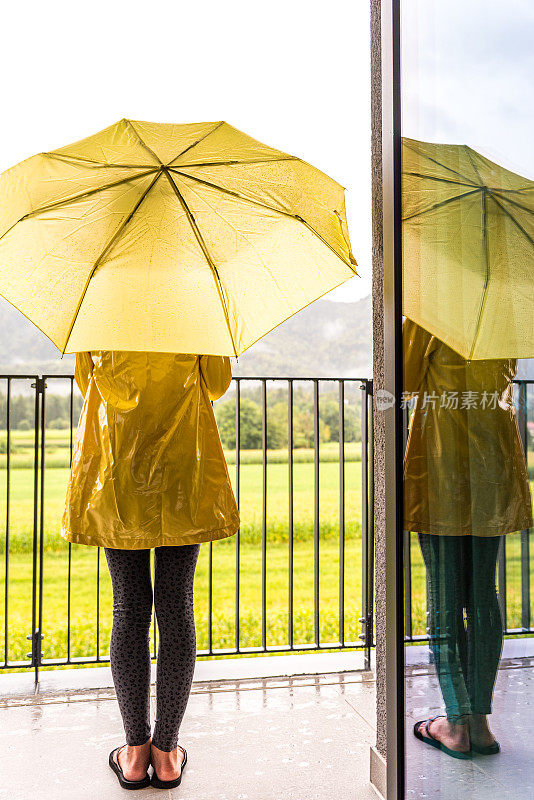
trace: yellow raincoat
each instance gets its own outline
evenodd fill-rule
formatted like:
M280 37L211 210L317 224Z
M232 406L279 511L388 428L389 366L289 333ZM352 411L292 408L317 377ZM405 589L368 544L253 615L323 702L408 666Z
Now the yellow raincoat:
M404 376L404 399L417 395L417 403L411 419L404 464L404 530L445 535L495 536L529 528L533 525L531 499L526 465L513 404L512 383L516 370L516 361L512 359L468 361L410 319L406 319L403 326Z
M141 549L167 545L183 545L225 538L237 533L240 519L211 403L225 393L231 381L230 359L223 356L123 351L94 351L76 354L75 378L84 398L74 449L61 530L61 537L71 542L122 549Z

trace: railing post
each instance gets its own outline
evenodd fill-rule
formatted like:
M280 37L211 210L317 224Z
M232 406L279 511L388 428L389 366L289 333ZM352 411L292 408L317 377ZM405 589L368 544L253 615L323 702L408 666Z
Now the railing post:
M345 401L344 380L340 379L338 387L338 407L339 421L338 425L339 455L339 572L338 599L338 620L339 642L343 647L345 640L345 594L344 590L345 574L345 463L345 420L344 405Z
M363 624L360 636L364 643L364 668L369 671L371 662L371 649L374 643L374 637L373 633L374 623L374 532L373 475L372 428L372 381L367 381L360 386L364 393L362 400L361 417L362 493L362 604L363 614L359 621Z
M42 607L43 585L43 504L44 482L44 403L45 379L41 376L36 376L35 383L30 384L35 390L34 419L34 476L33 499L33 543L32 566L32 633L26 636L27 640L31 640L31 652L27 653L27 658L31 658L31 665L34 669L34 683L36 688L39 680L39 669L42 659ZM37 559L38 537L39 539L39 594L37 598ZM39 446L41 440L41 481L39 484Z
M239 509L240 505L240 484L241 472L240 468L241 442L241 393L240 378L234 377L236 394L235 405L235 492L236 502ZM241 546L240 527L236 533L235 556L235 569L236 573L235 592L235 648L237 654L240 650L240 568Z

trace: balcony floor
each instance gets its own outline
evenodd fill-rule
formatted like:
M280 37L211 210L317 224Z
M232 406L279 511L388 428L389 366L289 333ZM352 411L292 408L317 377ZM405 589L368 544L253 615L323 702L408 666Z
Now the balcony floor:
M455 759L415 739L413 729L415 722L443 712L439 687L434 668L428 664L428 648L407 648L408 657L415 656L416 665L408 666L406 682L406 737L407 755L406 796L412 800L532 800L534 793L534 718L532 712L532 701L534 697L534 638L505 640L503 657L496 681L493 699L493 709L490 722L492 729L501 746L501 753L491 756L476 756L470 761ZM422 663L425 655L427 664Z
M377 800L369 781L369 747L375 740L374 681L372 673L357 670L338 673L214 681L195 681L182 726L180 741L188 749L188 762L181 787L168 791L149 788L140 791L143 797L179 797L194 800L311 800L333 796L338 800ZM0 799L109 800L125 796L107 762L110 749L124 742L123 728L114 692L111 688L77 689L40 691L37 695L12 692L3 699L0 709L1 774ZM5 684L20 676L0 675L0 691ZM45 684L48 675L59 682L62 671L42 673ZM70 670L71 675L100 670ZM153 686L152 707L154 720L155 698Z

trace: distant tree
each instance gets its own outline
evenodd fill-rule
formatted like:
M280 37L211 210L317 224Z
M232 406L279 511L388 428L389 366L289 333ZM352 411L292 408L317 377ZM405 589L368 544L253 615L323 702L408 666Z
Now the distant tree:
M261 409L258 404L246 397L242 397L240 401L240 444L242 449L256 449L261 447L262 429ZM215 414L222 443L228 450L236 447L235 400L229 400L218 404L215 408Z
M15 395L11 397L10 420L10 424L12 428L24 430L30 429L34 424L34 396Z
M314 416L313 409L306 408L294 414L294 444L295 448L310 448L314 446ZM319 416L318 425L319 423L319 442L325 442L329 441L330 435L330 429Z
M69 420L65 417L59 417L49 421L47 427L51 429L69 429Z
M287 402L280 401L268 406L267 417L267 445L269 449L279 449L287 446L288 442L288 411Z
M330 441L339 442L339 405L338 401L328 400L320 405L320 416L328 426L330 430ZM345 442L355 442L361 440L361 431L360 420L356 410L352 405L346 404L344 410L344 438Z

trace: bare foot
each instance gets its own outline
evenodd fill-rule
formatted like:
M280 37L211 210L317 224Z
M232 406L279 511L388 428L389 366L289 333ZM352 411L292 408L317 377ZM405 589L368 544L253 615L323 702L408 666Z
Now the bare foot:
M462 752L468 752L471 748L469 734L469 724L458 725L450 723L445 717L440 717L429 723L429 734L450 749ZM419 727L419 732L424 736L426 735L425 726L423 722Z
M480 714L472 714L470 718L469 729L471 740L475 745L485 747L492 745L496 740L489 727L486 715Z
M183 750L180 746L169 752L160 750L153 745L151 747L151 762L159 778L164 781L177 779L180 776L182 764L185 756Z
M122 769L124 776L127 780L142 780L147 773L148 767L150 763L150 750L151 740L149 739L145 744L138 746L125 745L115 753L114 758Z

